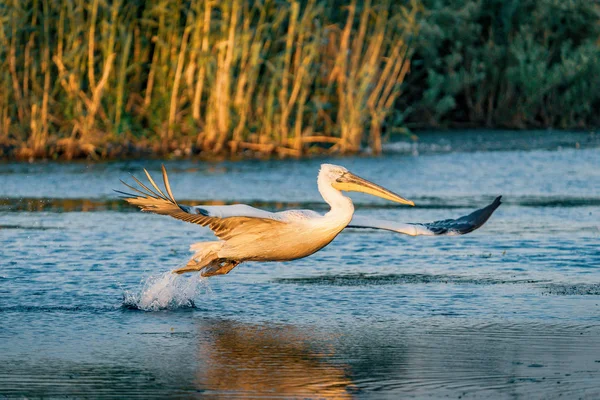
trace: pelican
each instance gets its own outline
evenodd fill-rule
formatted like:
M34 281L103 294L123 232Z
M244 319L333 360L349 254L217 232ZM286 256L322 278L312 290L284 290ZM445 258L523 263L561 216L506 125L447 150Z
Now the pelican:
M241 204L225 206L190 206L178 204L173 195L164 164L162 168L164 191L155 183L148 171L144 170L152 189L133 176L138 188L120 181L136 194L118 191L128 203L138 206L143 211L170 216L184 221L209 227L219 240L191 244L190 249L194 254L186 266L172 271L178 274L199 271L204 277L226 274L241 263L247 261L289 261L309 256L326 246L346 227L357 228L384 229L414 236L419 235L463 234L476 229L483 224L500 203L500 197L488 207L456 220L437 221L429 224L402 224L354 216L354 207L351 199L343 195L342 191L362 192L402 204L414 206L413 202L393 192L354 174L343 167L330 164L322 164L317 179L318 188L325 202L329 204L331 210L323 215L311 210L290 210L279 212L270 212Z

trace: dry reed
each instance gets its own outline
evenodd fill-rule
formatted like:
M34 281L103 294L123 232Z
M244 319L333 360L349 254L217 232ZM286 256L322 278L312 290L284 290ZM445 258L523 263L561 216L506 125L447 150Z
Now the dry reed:
M127 2L120 0L31 0L23 1L11 0L0 7L0 155L22 157L111 157L127 155L136 149L147 154L199 154L207 156L235 155L250 150L252 154L298 157L313 149L352 154L368 143L375 152L380 152L383 128L401 91L401 85L410 67L408 42L418 27L417 16L422 7L414 1L400 5L353 0L343 4L332 1L221 0L164 0L157 2Z

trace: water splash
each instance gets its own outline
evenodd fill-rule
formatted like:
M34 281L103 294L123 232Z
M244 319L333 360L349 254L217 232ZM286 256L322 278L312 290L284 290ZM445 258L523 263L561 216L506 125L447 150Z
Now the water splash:
M207 280L202 278L199 274L192 274L191 276L177 275L169 271L158 275L154 275L149 277L142 281L142 286L139 292L134 292L125 290L123 294L123 307L133 309L137 309L145 311L155 311L167 309L191 308L195 307L194 299L207 284Z

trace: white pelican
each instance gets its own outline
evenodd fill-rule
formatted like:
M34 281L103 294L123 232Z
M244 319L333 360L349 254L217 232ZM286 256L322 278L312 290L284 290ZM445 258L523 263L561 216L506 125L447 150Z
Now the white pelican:
M153 190L134 177L139 189L121 181L138 195L117 191L125 196L126 201L146 211L169 216L185 221L209 227L220 240L192 244L190 249L195 253L186 266L172 271L178 274L200 270L202 276L226 274L243 261L286 261L306 257L325 247L346 227L384 229L412 235L460 234L470 232L483 224L499 204L499 198L489 206L461 219L440 221L429 224L396 224L386 221L378 221L363 217L353 217L354 207L351 199L343 195L340 191L356 191L370 194L402 204L414 206L414 203L382 187L353 174L344 167L323 163L318 176L318 188L323 198L331 207L330 211L323 215L310 210L291 210L279 212L269 212L241 204L225 206L189 206L178 204L172 194L166 170L162 167L165 194L154 181L148 172L144 170Z

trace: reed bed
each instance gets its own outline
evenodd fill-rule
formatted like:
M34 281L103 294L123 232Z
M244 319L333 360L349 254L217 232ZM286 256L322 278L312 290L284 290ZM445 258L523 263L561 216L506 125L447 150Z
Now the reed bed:
M380 153L382 138L410 67L411 39L417 32L421 5L414 0L405 3L364 1L188 0L127 1L123 0L6 0L0 7L0 155L27 158L105 158L136 155L195 155L214 157L245 155L296 157L313 152L355 153L366 145Z

